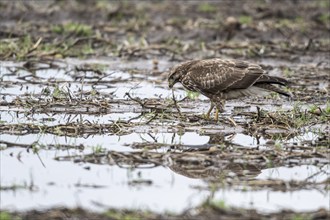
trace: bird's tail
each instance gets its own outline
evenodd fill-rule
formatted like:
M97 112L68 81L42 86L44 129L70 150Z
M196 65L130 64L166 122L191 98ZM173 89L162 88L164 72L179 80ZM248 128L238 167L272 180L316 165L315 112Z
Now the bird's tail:
M275 86L270 83L255 83L254 86L261 88L266 90L275 92L288 97L292 97L292 94L276 86ZM278 82L277 84L279 84L283 85L283 84ZM281 79L283 78L278 78ZM274 83L273 81L272 83Z
M256 84L260 84L258 83L263 84L263 83L272 84L277 84L281 85L286 86L292 83L290 82L289 81L285 79L280 77L272 76L264 74L265 75L263 75L254 83Z

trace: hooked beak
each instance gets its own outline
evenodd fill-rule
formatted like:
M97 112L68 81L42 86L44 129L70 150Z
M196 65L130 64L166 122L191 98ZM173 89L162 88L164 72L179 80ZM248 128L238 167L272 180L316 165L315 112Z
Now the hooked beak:
M168 85L170 89L172 89L175 83L173 79L168 79Z
M168 84L169 88L172 89L174 84L173 82L169 81Z

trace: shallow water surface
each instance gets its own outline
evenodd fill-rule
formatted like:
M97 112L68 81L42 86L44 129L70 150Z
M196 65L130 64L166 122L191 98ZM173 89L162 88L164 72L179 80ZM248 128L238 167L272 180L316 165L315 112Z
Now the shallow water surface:
M70 207L81 207L102 212L108 208L141 208L159 212L181 212L187 209L201 204L207 200L222 201L229 206L257 209L262 212L272 212L284 209L303 211L328 208L329 194L324 186L329 176L329 167L322 151L315 153L323 144L322 130L309 127L293 128L285 130L281 127L268 127L259 132L253 125L257 110L256 103L260 102L261 108L265 111L292 111L292 100L239 100L228 102L220 123L205 120L201 114L209 108L209 103L205 97L201 96L179 102L181 113L189 116L186 121L168 113L179 111L171 105L172 91L167 88L166 79L161 73L174 64L167 61L159 61L159 73L152 75L152 61L123 63L116 61L89 60L84 61L69 59L59 65L58 69L37 70L32 73L19 63L1 63L1 75L2 85L8 85L0 89L2 103L0 107L1 119L0 161L1 169L1 209L14 210L43 209L61 206ZM92 72L74 72L75 67L86 63L106 65L103 70L104 75L98 76ZM175 91L176 100L181 100L188 94L178 86ZM235 113L234 119L238 124L237 128L226 120ZM302 108L308 109L309 103L304 103ZM137 100L131 100L126 93ZM146 104L153 107L140 106ZM329 129L321 124L321 128ZM70 129L76 129L73 134ZM44 94L46 88L50 90ZM109 130L102 130L104 126Z

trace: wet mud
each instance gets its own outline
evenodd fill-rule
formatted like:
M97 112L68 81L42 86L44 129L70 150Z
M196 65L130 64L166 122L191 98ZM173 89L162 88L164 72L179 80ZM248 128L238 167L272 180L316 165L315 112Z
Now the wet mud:
M284 4L276 1L262 1L182 2L92 1L0 2L0 97L1 219L83 218L94 219L215 219L220 216L225 219L329 219L330 99L330 21L328 1L288 1ZM292 82L286 90L294 95L289 100L273 93L265 97L247 97L227 102L218 122L204 118L211 102L203 96L186 91L179 85L172 90L167 86L167 70L181 61L213 57L241 59L258 63L271 75L284 77Z

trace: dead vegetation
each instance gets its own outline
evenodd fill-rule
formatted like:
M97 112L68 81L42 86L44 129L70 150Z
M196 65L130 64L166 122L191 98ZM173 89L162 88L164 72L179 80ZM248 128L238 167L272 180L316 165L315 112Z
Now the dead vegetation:
M329 189L329 175L330 136L329 53L330 49L328 1L289 1L287 6L278 2L258 1L247 1L242 4L238 1L210 2L191 2L184 4L177 2L138 3L129 1L109 2L100 0L95 2L85 1L48 1L43 4L31 1L14 2L8 1L0 2L0 73L0 135L20 137L49 134L57 137L90 138L99 135L120 136L131 134L149 134L152 141L132 142L124 146L122 151L109 150L110 146L92 145L92 153L83 152L91 147L83 144L42 143L36 140L31 143L21 143L5 139L0 141L0 151L5 152L18 147L38 155L38 151L65 150L77 149L82 153L57 156L53 159L59 162L68 161L77 164L90 164L102 166L115 166L125 169L152 169L158 167L165 167L188 178L205 180L206 185L195 187L212 192L226 188L244 191L258 191L263 190L289 192L303 190L316 190L326 194ZM264 98L247 99L229 102L219 123L204 118L203 114L209 106L209 102L178 88L173 92L167 90L167 69L182 60L205 58L220 57L245 59L260 63L269 74L282 75L294 83L287 90L293 94L292 100L282 99L275 95ZM75 218L122 219L214 219L221 215L225 219L329 219L329 211L322 209L311 212L297 212L286 210L265 214L255 210L232 208L210 198L205 203L178 214L157 214L146 211L111 209L102 214L91 213L87 210L58 208L44 211L12 212L2 211L0 215L13 219ZM255 178L265 169L281 167L297 167L311 165L320 168L319 172L302 180L262 179ZM208 143L182 144L172 140L189 132L209 137ZM0 191L39 190L34 184L2 186ZM134 179L127 184L133 187L154 185L153 179ZM251 147L248 143L234 141L236 135L246 135L256 141ZM171 133L172 141L160 142L152 133ZM314 181L313 176L321 173L328 177L321 181ZM74 187L98 187L99 185L78 185ZM19 153L14 159L20 160L23 153ZM148 86L152 88L148 93L143 89ZM312 139L306 136L313 134Z

